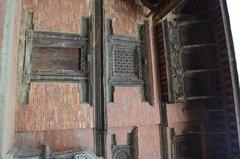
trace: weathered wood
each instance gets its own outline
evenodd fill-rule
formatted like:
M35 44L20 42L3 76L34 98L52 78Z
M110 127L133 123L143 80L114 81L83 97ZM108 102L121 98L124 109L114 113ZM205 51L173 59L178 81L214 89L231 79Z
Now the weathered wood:
M42 47L61 48L80 48L87 43L87 37L76 34L61 33L53 32L49 32L35 31L33 35L33 47ZM86 31L84 30L85 31L81 34L87 35L87 33L83 33Z
M112 158L115 159L120 159L118 158L124 159L128 159L133 158L134 154L133 156L133 141L134 143L133 138L134 132L132 132L127 134L127 144L125 145L121 145L117 144L116 137L116 135L114 134L112 134L112 148L111 146L112 150Z
M49 75L62 76L73 76L80 77L78 76L86 77L87 75L83 73L79 70L69 70L59 69L55 70L49 69L45 69L43 70L40 69L36 70L31 70L30 76L31 75L47 76Z
M220 0L220 3L222 15L225 34L227 47L228 51L228 57L231 75L233 92L234 100L234 109L235 107L237 126L238 140L239 148L240 146L240 106L240 97L239 80L237 67L235 54L233 42L233 38L232 36L230 22L227 5L226 0Z
M79 82L83 80L87 80L89 78L82 76L64 76L48 75L40 76L42 75L30 75L29 78L31 78L31 81L39 81L43 82L54 81L62 82L65 81L70 83L73 82Z
M26 41L26 45L24 61L23 79L23 83L21 97L21 104L25 105L26 104L28 103L29 91L30 87L30 83L31 79L27 78L30 76L28 76L31 72L31 59L32 43L33 39L32 34L33 34L32 30L28 30L30 31L26 32L27 36Z
M58 48L80 48L84 45L86 41L80 40L70 40L72 39L68 40L66 39L62 40L64 39L52 38L34 38L33 45L33 47L43 47L41 48L45 47Z
M149 22L148 20L144 21L144 25L139 25L138 30L139 28L139 39L141 39L142 43L141 47L142 53L142 59L143 63L142 68L142 78L144 82L144 83L142 86L142 99L145 103L145 101L149 102L150 105L153 105L154 99L154 94L152 85L153 81L152 76L153 76L151 71L153 70L152 67L151 55L152 56L151 46Z
M32 69L39 70L48 70L50 69L55 70L59 69L74 70L79 70L80 68L80 55L81 53L79 49L73 49L53 48L33 48L31 58Z
M35 31L34 34L34 38L39 39L56 39L63 40L78 41L87 40L87 37L85 36L81 36L83 35L69 33L55 32L39 31Z
M92 103L94 110L94 123L95 127L94 132L94 152L99 156L104 156L105 150L104 151L105 143L104 133L105 131L105 111L104 102L104 98L103 71L103 6L103 0L95 0L93 3L93 11L94 13L92 17L93 23L92 27L93 31L93 45L92 66L92 78Z
M64 33L51 32L33 31L29 23L28 28L31 28L27 33L25 57L24 71L24 75L22 95L22 103L27 104L29 90L31 81L37 81L46 82L50 81L69 82L79 82L88 80L87 74L88 66L88 36L89 32L88 27L88 18L83 18L82 20L81 35ZM84 90L89 90L88 86L85 84L81 87L84 88L81 99L84 99L84 101L88 101L89 93Z
M80 98L80 102L83 103L88 103L89 101L89 94L88 85L88 81L86 80L81 80L79 84Z
M156 7L152 9L152 12L154 12L153 19L154 22L157 23L172 10L176 7L182 2L184 1L182 0L165 0L167 1L163 1L163 3L161 3Z
M87 17L81 17L80 28L80 35L84 37L88 37L89 35L89 30L88 32L89 28L89 18Z

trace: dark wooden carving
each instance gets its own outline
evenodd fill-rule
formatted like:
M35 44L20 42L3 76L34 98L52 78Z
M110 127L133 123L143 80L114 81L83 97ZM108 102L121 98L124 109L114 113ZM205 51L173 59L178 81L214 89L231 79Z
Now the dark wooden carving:
M112 135L112 159L132 159L133 157L133 133L130 133L128 134L127 145L117 145L116 141L115 134Z
M211 31L211 27L208 22L206 17L196 16L192 16L186 17L176 16L176 19L165 20L163 26L164 31L165 49L166 64L167 68L167 73L169 96L169 102L185 102L191 100L198 100L203 99L216 98L214 77L217 70L213 67L213 59L212 57L215 51L215 44L212 38Z
M113 85L121 85L130 84L128 85L136 84L140 84L143 82L142 79L142 71L141 54L141 50L140 46L141 42L134 38L124 36L116 35L112 35L110 40L111 46L111 50L109 58L110 68L110 83Z
M29 30L27 32L25 55L24 74L22 97L22 104L28 104L28 94L30 87L30 83L36 81L44 82L49 81L54 81L61 82L65 81L70 82L75 82L79 83L80 92L81 96L80 98L81 102L88 102L89 95L88 86L89 88L88 67L88 56L89 52L88 49L89 45L88 34L89 31L88 26L88 18L83 18L82 22L81 35L73 34L50 32L44 32Z
M107 21L107 26L106 37L107 35L106 48L107 54L105 58L106 60L106 64L107 88L107 93L108 101L113 101L113 91L115 86L135 86L139 85L143 87L142 95L144 100L148 100L148 79L147 81L148 75L148 60L146 44L145 34L143 26L139 26L139 34L138 38L112 34L111 27L111 21Z

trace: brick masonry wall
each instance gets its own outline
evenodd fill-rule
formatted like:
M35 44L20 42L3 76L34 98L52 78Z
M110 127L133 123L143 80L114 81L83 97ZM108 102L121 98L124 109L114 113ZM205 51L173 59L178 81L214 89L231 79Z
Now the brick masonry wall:
M48 31L59 32L64 32L79 33L80 29L80 20L82 16L84 16L88 17L91 15L92 5L92 0L23 0L23 8L25 9L34 11L34 30Z
M55 83L51 82L47 83L37 83L33 82L31 86L28 105L18 105L16 112L16 146L19 148L40 148L42 144L47 144L55 151L60 151L75 148L80 148L92 150L93 148L93 108L89 105L80 103L80 98L79 85L76 83ZM56 32L79 33L80 29L80 20L82 16L89 17L91 13L93 0L22 0L22 6L20 35L20 39L18 57L18 84L21 88L22 72L23 68L25 25L26 20L25 17L25 11L30 11L34 12L33 22L34 24L34 30ZM20 97L20 88L18 91Z
M157 105L152 106L147 102L142 102L140 91L142 90L138 87L117 87L115 88L114 99L114 103L110 103L107 108L108 126L110 128L118 127L131 126L145 125L158 124L160 123L159 108Z
M63 129L86 128L93 127L93 110L91 106L86 104L80 104L80 97L79 86L78 84L62 83L32 83L30 91L30 105L18 107L17 112L16 128L18 132L21 131L29 131L52 130ZM24 10L34 11L34 29L44 31L71 32L78 33L80 28L80 20L81 16L89 16L91 12L91 0L73 0L69 1L65 0L24 0L22 5ZM20 56L19 65L22 65L21 57L24 53L19 52ZM24 35L24 30L21 30L21 34ZM23 49L23 46L19 47ZM21 76L19 80L20 82Z
M17 145L23 148L25 143L30 147L39 147L41 143L45 143L55 150L64 150L76 147L80 147L92 149L92 144L86 146L81 140L85 139L92 141L93 138L92 133L85 131L86 130L93 127L93 116L92 108L88 105L83 105L79 103L79 92L77 84L61 83L32 83L30 94L30 104L25 106L18 107L16 124L17 132ZM159 132L158 128L160 123L159 102L155 100L153 106L146 102L141 102L140 89L137 87L119 87L115 89L115 102L107 105L107 115L109 128L108 135L113 133L120 134L120 138L124 141L123 137L128 133L123 130L130 128L139 127L139 137L141 141L139 144L140 159L151 158L155 159L160 159L159 148L160 150ZM80 16L89 16L91 12L91 0L85 0L23 0L23 9L34 11L34 29L37 30L78 33L80 28ZM126 0L105 0L105 15L107 19L112 19L113 29L114 34L130 36L137 36L137 23L143 24L147 13L147 9L130 3ZM155 78L153 81L152 86L156 93L157 87ZM81 137L76 137L73 131L77 131ZM61 140L65 134L70 135L65 140ZM77 145L73 142L77 139ZM56 140L50 140L51 137ZM149 149L145 150L147 146ZM153 61L154 55L151 60ZM85 133L79 133L84 131ZM153 54L152 50L150 53ZM149 71L154 72L154 70Z
M17 131L31 131L54 130L66 129L83 128L93 128L93 118L92 107L87 104L80 104L79 84L73 83L68 83L64 84L58 83L44 83L46 84L38 83L32 83L30 93L29 105L23 106L17 110Z
M105 15L107 19L112 19L112 23L113 33L116 34L130 36L137 36L137 32L138 32L137 28L137 24L143 24L143 22L145 18L144 16L146 15L148 10L145 8L141 6L136 5L128 0L106 0L105 3Z

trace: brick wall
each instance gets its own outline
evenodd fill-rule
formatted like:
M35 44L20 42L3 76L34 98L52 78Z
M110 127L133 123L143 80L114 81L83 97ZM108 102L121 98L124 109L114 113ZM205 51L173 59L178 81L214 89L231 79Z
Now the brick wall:
M140 91L142 90L138 87L116 87L115 90L114 96L115 98L114 103L110 103L107 108L108 126L110 128L118 127L131 126L145 125L158 124L160 123L159 108L157 104L153 106L152 106L147 102L142 102Z
M86 130L93 127L93 111L91 106L87 105L83 105L79 103L79 93L78 84L60 83L32 83L30 93L30 101L29 105L18 107L16 124L17 130L17 145L22 148L26 142L27 147L39 147L41 143L47 143L53 150L62 150L77 147L82 147L92 149L92 144L86 145L81 140L85 139L92 141L94 134ZM144 159L148 157L155 159L161 158L159 153L160 146L159 131L160 117L159 102L156 100L153 105L141 101L140 89L137 87L117 87L115 90L115 102L107 106L108 135L114 133L119 134L123 144L124 138L129 130L130 131L135 127L139 127L139 137L141 141L139 144L140 158ZM88 0L23 0L23 9L34 11L34 29L37 30L78 33L80 28L80 16L90 16L92 5L92 1ZM146 8L132 4L127 0L105 0L105 18L112 19L112 25L114 34L137 37L137 24L144 24L145 16L148 12ZM157 90L156 80L152 78L152 89ZM73 137L63 140L61 134L66 134ZM57 144L50 137L61 142ZM151 56L151 62L152 64L155 56ZM82 137L76 137L75 131ZM152 48L149 54L154 54ZM77 145L73 142L77 139ZM145 147L151 147L147 151ZM155 70L150 70L153 74ZM79 133L84 131L86 133Z
M92 5L92 0L23 0L23 8L34 12L34 30L48 31L59 32L64 32L79 33L80 29L80 20L82 16L84 16L88 17L91 15Z
M141 6L136 5L128 0L106 0L105 3L105 8L106 18L108 19L112 19L113 34L117 34L129 36L137 36L138 31L137 28L137 24L143 24L144 18L146 14L147 16L147 9Z
M60 83L32 83L30 91L30 105L18 107L16 125L17 131L33 131L46 130L69 129L91 127L93 126L92 106L88 105L83 105L79 103L80 93L78 84ZM71 32L78 33L80 28L80 20L81 16L89 16L91 12L91 5L92 1L88 0L74 0L70 1L62 0L23 0L23 9L35 12L34 13L34 29L43 31ZM24 54L20 52L20 59ZM24 36L24 31L21 32Z
M93 108L89 105L80 103L80 99L79 84L75 83L60 83L47 82L49 83L32 82L31 86L28 105L18 105L16 112L16 146L19 148L40 148L42 144L47 144L55 151L60 151L74 148L93 149ZM21 37L21 41L19 44L18 61L18 84L20 89L21 85L24 56L24 51L25 21L26 23L25 15L25 11L31 11L34 15L33 20L34 26L34 30L43 31L60 32L79 33L80 29L80 20L82 16L89 17L92 10L92 0L22 0L22 15L20 33ZM19 95L21 93L19 89Z
M59 83L32 83L30 93L29 105L23 106L17 110L17 131L31 131L54 130L66 129L83 128L93 128L93 116L92 107L87 104L80 104L79 84L67 83L63 84Z

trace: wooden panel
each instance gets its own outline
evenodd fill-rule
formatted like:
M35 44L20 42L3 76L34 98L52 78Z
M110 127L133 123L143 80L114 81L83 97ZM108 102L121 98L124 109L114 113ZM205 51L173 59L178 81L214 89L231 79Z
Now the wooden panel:
M80 57L80 50L78 49L73 49L53 48L33 48L31 60L32 60L32 69L35 70L39 70L37 69L44 70L50 70L48 69L54 70L58 69L71 70L79 70L80 68L80 63L79 65Z
M42 47L61 48L82 48L82 46L86 44L88 39L86 36L87 33L88 35L88 29L90 28L87 28L88 24L87 25L88 21L87 18L82 18L82 22L81 31L82 36L81 36L77 34L66 33L58 32L37 31L34 31L33 34L33 47Z

